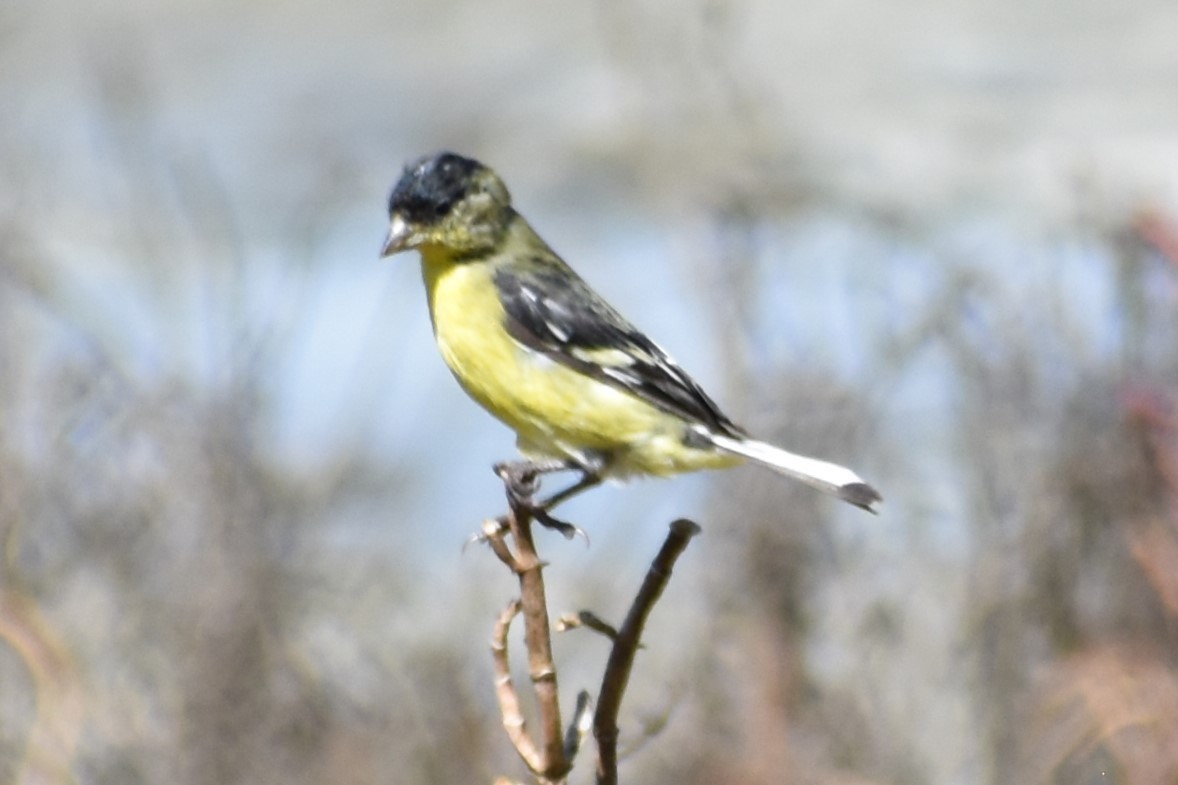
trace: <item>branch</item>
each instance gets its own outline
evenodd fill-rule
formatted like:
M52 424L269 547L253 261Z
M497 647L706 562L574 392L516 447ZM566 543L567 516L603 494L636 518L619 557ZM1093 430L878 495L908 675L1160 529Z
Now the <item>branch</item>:
M505 484L511 511L507 522L515 545L510 564L518 576L520 585L520 605L524 618L526 647L528 651L529 671L539 712L539 728L538 757L533 761L525 760L534 774L547 780L560 780L568 771L570 766L565 754L556 670L552 657L550 627L542 572L543 564L536 553L531 527L533 516L531 500L536 488L536 472L518 465L503 466L499 473Z
M517 599L510 602L501 613L494 627L491 646L494 666L496 694L499 704L503 725L511 742L530 770L539 771L543 764L539 752L528 733L518 697L510 673L507 638L511 622L521 610L521 602Z
M564 613L558 618L556 628L559 633L582 627L592 630L613 641L617 639L618 631L591 611L584 610L574 613Z
M476 539L488 543L495 555L517 575L520 585L520 599L511 601L498 617L492 638L496 693L505 730L520 756L539 782L554 785L564 782L584 736L591 724L598 749L597 783L617 785L617 717L646 620L670 578L674 563L701 528L685 518L673 522L664 544L653 561L620 630L616 630L588 611L562 617L559 627L586 626L613 640L595 712L586 692L579 693L575 715L566 735L562 731L556 670L552 655L550 626L542 572L544 565L536 553L531 524L537 522L567 534L577 528L552 518L533 502L540 474L553 469L523 462L498 464L495 470L504 483L511 512L502 518L486 522ZM510 672L507 638L512 620L523 612L528 661L539 717L539 739L529 734Z
M591 696L587 691L581 690L578 694L573 718L566 733L564 752L570 767L578 754L584 739L592 727L594 714Z
M698 525L686 519L679 519L670 524L670 531L662 547L654 560L615 640L609 657L598 700L593 729L598 748L597 785L617 785L617 744L618 736L617 717L646 620L670 578L674 564L694 536L702 530Z

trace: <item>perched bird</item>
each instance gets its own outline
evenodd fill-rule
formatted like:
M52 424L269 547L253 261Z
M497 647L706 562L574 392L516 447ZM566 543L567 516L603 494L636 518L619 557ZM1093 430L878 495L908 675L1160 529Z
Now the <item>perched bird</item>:
M389 198L390 230L381 256L418 249L434 333L443 358L466 393L516 432L518 449L541 471L579 470L580 481L543 503L544 510L605 479L649 475L664 476L696 470L729 467L752 461L869 511L882 496L848 468L789 452L747 436L664 351L594 292L539 236L513 207L507 187L491 168L469 158L445 151L407 165Z

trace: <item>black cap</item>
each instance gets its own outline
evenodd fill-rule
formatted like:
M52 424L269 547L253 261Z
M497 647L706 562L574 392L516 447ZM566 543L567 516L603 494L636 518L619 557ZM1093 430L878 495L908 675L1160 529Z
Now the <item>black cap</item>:
M389 213L399 212L407 221L418 224L430 224L446 215L453 206L467 194L473 175L484 168L478 161L450 152L443 151L423 158L407 166L389 198Z

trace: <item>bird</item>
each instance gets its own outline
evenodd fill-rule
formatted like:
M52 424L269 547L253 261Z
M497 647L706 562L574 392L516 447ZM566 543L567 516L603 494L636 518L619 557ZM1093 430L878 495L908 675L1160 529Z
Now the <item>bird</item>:
M883 499L877 490L847 467L794 453L754 438L732 420L668 354L603 299L537 233L513 205L507 186L493 169L469 157L443 150L406 165L388 199L389 230L380 257L418 250L434 335L442 358L466 394L516 433L518 450L537 474L566 470L580 473L577 482L537 506L545 511L600 482L758 464L872 513Z

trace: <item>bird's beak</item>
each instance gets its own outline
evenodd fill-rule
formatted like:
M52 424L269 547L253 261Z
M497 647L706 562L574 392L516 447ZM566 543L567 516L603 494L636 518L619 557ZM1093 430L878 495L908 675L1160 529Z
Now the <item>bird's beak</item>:
M382 249L381 256L383 258L407 249L411 247L414 236L413 227L398 213L392 213L390 221L389 232Z

